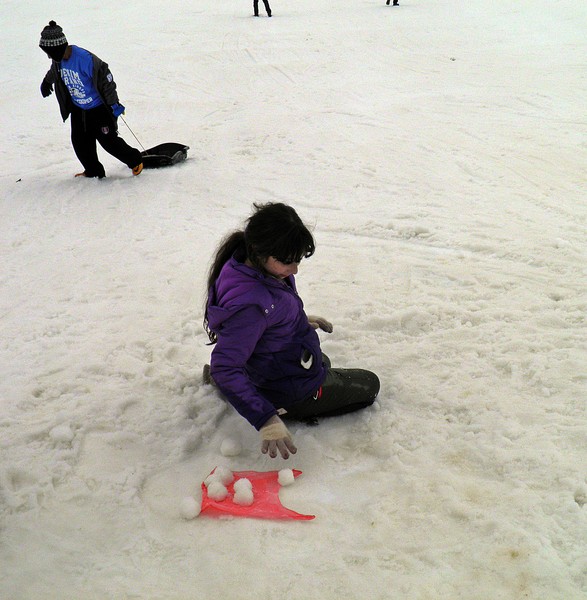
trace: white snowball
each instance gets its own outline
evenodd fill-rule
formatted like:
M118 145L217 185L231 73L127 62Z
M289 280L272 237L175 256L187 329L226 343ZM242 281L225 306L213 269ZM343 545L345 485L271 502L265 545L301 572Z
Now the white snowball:
M187 520L193 519L199 515L201 510L200 504L192 497L190 496L183 499L180 505L180 513L181 517Z
M234 488L235 492L237 492L241 490L252 490L252 484L250 480L246 478L239 478L234 484Z
M212 481L209 485L207 489L209 498L216 501L222 501L226 498L228 494L228 489L219 481Z
M220 448L222 456L229 457L238 456L241 452L242 446L238 441L231 438L227 438L223 440Z
M220 466L215 469L214 474L217 480L221 481L222 484L226 485L230 484L234 480L234 476L231 470L224 466Z
M294 474L292 469L281 469L278 474L278 481L281 486L287 486L293 484L295 479Z
M237 492L236 490L233 499L234 503L240 505L245 506L249 506L253 504L254 500L254 495L252 489L247 488L242 486Z
M63 442L67 443L72 441L74 437L74 433L68 424L63 424L55 427L49 432L49 435L52 440L56 442Z
M219 482L224 485L228 485L234 480L234 476L231 470L223 466L219 466L213 472L205 478L204 483L208 488L212 482Z

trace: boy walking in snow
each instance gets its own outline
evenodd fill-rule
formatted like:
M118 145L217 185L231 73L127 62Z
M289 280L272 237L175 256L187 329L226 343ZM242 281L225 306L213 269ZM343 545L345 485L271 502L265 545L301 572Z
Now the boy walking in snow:
M271 11L271 9L268 0L263 0L263 1L268 18L272 16ZM259 1L257 0L253 0L254 16L258 17L259 15L259 6L258 8Z
M104 178L105 170L97 157L96 141L110 154L128 166L134 175L140 174L143 168L141 151L130 146L118 135L117 118L124 113L124 106L119 103L115 82L107 64L90 52L77 46L69 45L61 27L52 20L42 31L39 45L53 62L41 84L42 97L49 97L54 88L64 122L71 114L71 140L76 155L84 167L84 171L75 176Z

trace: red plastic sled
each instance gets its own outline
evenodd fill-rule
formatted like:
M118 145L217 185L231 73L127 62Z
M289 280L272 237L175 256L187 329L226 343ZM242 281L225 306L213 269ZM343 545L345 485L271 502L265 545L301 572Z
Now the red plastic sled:
M254 518L273 519L313 520L316 516L301 514L286 508L281 504L279 497L279 490L281 486L278 480L278 471L263 472L249 471L233 471L234 479L233 483L227 485L228 495L223 501L217 501L209 498L206 485L202 482L202 499L200 515L215 517L228 516L226 515ZM250 506L243 506L233 502L234 490L234 483L243 477L251 480L254 497L254 503ZM303 473L298 470L293 470L294 478L298 477Z

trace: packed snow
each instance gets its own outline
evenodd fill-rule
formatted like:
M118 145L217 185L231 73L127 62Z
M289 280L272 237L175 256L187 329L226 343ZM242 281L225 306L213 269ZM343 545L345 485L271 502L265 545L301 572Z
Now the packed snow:
M272 2L273 18L253 18L251 1L51 2L1 2L2 143L0 147L0 596L3 600L272 598L344 600L369 599L577 600L587 598L586 233L587 4L582 0L535 2L401 0L397 8L381 0ZM202 325L206 270L219 239L242 225L255 202L289 202L315 232L317 254L301 264L297 283L307 311L333 322L333 334L319 333L334 366L370 368L383 383L376 405L359 413L309 424L287 423L299 452L286 461L261 455L259 436L201 377L211 352ZM50 63L37 46L41 30L53 18L62 26L69 41L93 51L111 66L126 113L119 132L133 146L177 142L190 146L186 163L132 177L128 168L100 150L108 177L100 181L72 177L80 169L53 95L43 100L38 88ZM280 488L283 505L317 518L309 522L198 518L202 481L221 462L231 471L302 469L303 484ZM240 453L222 451L226 438L240 441Z

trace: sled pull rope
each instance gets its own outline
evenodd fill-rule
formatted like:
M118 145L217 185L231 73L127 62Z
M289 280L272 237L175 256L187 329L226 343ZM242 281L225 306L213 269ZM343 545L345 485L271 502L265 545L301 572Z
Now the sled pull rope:
M130 127L124 118L123 115L120 115L120 117L135 139L139 144L143 151L146 152L145 148L137 137L134 132Z

